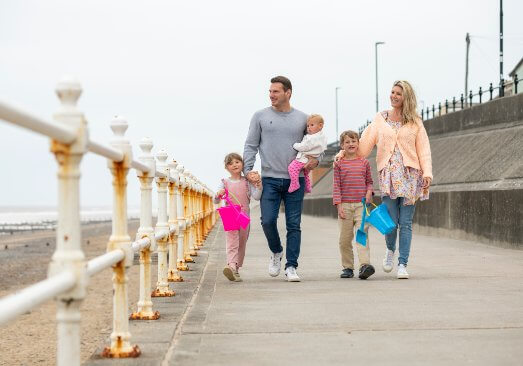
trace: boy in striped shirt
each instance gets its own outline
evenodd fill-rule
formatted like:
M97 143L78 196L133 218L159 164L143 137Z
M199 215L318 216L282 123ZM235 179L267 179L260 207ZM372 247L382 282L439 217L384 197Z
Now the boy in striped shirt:
M366 198L367 203L372 202L373 184L369 161L356 155L359 145L359 135L353 131L345 131L340 136L341 149L345 151L344 158L334 163L333 196L333 203L337 206L339 227L340 231L339 244L343 269L340 278L352 278L354 274L354 259L352 243L354 236L354 228L359 229L362 219L363 209L362 198ZM374 268L370 263L369 239L367 234L366 246L356 243L357 252L360 265L359 270L359 279L366 279L376 272ZM368 225L364 229L368 233Z

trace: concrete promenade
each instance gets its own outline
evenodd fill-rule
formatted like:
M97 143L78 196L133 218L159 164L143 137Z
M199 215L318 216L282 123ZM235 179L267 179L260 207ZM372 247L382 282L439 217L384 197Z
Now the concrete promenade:
M172 286L179 294L173 299L155 299L156 308L163 314L157 322L132 322L133 341L141 346L143 356L134 360L104 360L94 357L88 365L318 365L340 365L345 364L372 365L523 365L523 251L499 248L470 242L414 235L409 268L410 280L397 280L394 272L386 275L381 269L381 260L385 249L383 236L371 229L371 258L378 271L368 280L338 278L341 269L337 241L337 223L335 219L303 216L302 229L302 247L299 272L301 283L286 283L283 271L277 279L268 276L268 250L258 218L255 212L241 283L231 283L221 273L225 263L224 236L222 229L215 229L208 239L194 270L187 275L188 282Z

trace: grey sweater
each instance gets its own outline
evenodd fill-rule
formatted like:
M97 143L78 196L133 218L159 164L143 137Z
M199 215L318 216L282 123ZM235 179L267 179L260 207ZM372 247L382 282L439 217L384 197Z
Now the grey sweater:
M261 161L262 173L263 177L284 178L289 179L288 166L297 155L297 151L293 149L293 144L301 141L306 133L307 114L296 109L292 108L290 112L277 112L270 106L255 113L251 120L249 130L245 144L243 156L244 162L244 173L246 174L252 170L256 160L256 155L259 151Z

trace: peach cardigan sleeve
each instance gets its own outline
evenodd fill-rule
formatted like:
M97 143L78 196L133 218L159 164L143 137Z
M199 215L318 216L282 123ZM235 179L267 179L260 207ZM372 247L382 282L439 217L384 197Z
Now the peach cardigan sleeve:
M433 178L432 173L432 163L430 145L429 139L426 130L423 125L422 121L418 121L419 127L415 143L416 151L420 165L423 172L423 177Z
M366 127L360 139L359 144L358 155L365 158L369 156L377 142L378 133L376 125L376 118L370 125Z

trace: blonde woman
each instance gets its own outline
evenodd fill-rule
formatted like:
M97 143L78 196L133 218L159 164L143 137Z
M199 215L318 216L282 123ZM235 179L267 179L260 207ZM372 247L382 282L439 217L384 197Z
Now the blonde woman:
M364 131L361 137L357 154L366 158L377 145L377 153L376 158L379 182L382 200L387 206L390 215L399 228L399 252L397 278L406 279L410 276L406 270L410 251L412 235L412 222L416 201L428 199L429 195L428 189L432 181L432 166L430 146L428 136L421 120L416 111L417 103L413 87L406 81L402 80L394 82L390 96L391 105L392 109L378 113L371 124ZM385 237L387 249L383 264L383 270L390 273L393 268L393 260L396 247L397 229ZM335 160L344 156L344 151L340 151Z

